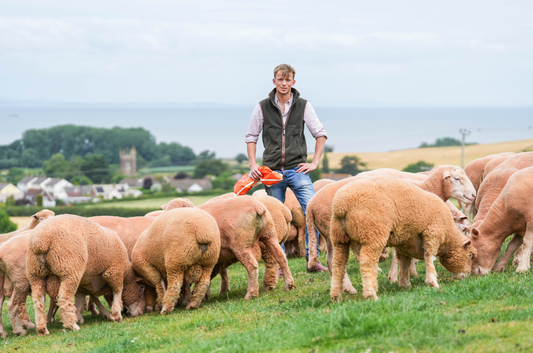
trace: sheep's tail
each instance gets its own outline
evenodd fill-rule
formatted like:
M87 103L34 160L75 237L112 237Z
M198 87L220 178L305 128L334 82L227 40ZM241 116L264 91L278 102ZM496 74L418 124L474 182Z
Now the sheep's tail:
M315 226L312 203L312 198L308 205L306 215L306 223L307 229L309 236L309 240L308 247L309 251L308 268L313 267L316 262L318 257L317 250L317 239L316 235Z
M30 239L30 247L33 253L37 255L42 254L44 254L48 252L50 247L50 243L48 237L44 236L41 232L36 231L35 230Z

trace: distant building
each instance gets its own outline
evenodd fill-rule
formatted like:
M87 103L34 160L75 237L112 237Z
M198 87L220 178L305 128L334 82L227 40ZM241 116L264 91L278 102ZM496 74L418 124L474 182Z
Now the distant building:
M129 187L142 187L143 185L143 179L125 178L121 180L120 180L119 184L128 184Z
M121 199L128 196L134 197L138 197L143 194L140 190L134 189L129 188L128 184L96 184L91 186L91 189L88 195L92 198L97 197L101 197L106 200Z
M24 196L26 200L30 201L31 205L37 205L37 196L42 193L43 198L43 202L42 206L45 207L54 207L56 206L56 202L53 196L47 191L39 188L39 189L32 188L32 189L27 190L27 191Z
M129 175L133 176L137 173L136 166L136 153L135 146L133 146L128 152L124 149L120 150L120 173L123 175Z
M175 188L179 192L186 191L191 192L195 192L207 190L212 190L212 184L209 178L204 178L202 179L174 179L170 181L170 185Z
M9 196L13 196L15 200L22 199L24 195L24 193L18 188L12 184L10 183L0 183L0 202L5 203L7 199Z

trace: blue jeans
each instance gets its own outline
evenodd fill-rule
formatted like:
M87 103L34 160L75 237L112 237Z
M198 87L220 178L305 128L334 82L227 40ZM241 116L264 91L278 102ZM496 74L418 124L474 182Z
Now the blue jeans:
M282 171L280 169L275 171L283 175L283 180L280 182L269 187L265 187L267 194L274 197L284 203L285 201L285 197L287 186L293 191L301 206L305 217L308 203L315 193L313 184L308 174L298 173L297 170L300 167L295 167L295 168ZM308 244L309 234L306 226L306 255L309 256ZM319 233L315 229L314 231L317 237L317 252L319 247ZM283 250L285 246L282 244Z

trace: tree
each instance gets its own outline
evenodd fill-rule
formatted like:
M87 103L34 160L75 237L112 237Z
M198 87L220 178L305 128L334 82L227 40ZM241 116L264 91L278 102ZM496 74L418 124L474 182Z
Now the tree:
M24 170L21 168L13 167L9 169L9 170L6 178L8 183L11 183L15 185L25 176Z
M41 160L39 157L38 151L34 148L26 148L22 153L20 160L21 165L25 167L32 168L39 167L42 165Z
M199 162L216 159L215 158L216 154L215 152L210 152L209 150L205 150L201 152L200 153L197 157L196 160Z
M148 178L144 178L143 183L143 189L148 190L150 190L153 183L152 178L146 177Z
M416 163L410 164L401 171L407 172L416 173L423 171L431 170L434 166L434 164L425 162L421 160L417 162Z
M321 179L322 169L318 167L316 167L318 168L308 173L312 181L313 182L314 182ZM311 163L312 161L313 160L308 160L307 163Z
M78 175L71 178L70 181L73 185L92 185L93 183L88 177L82 174L83 175Z
M7 233L15 231L18 228L16 224L11 221L9 216L5 211L0 209L0 233Z
M239 154L235 157L236 161L240 164L244 162L244 161L248 161L248 157L245 154L241 153Z
M80 169L93 183L108 183L111 177L109 167L104 156L102 155L93 154L86 157L83 162Z
M421 148L436 147L457 146L461 146L462 142L460 140L450 137L445 137L441 138L438 138L434 144L429 144L425 142L424 142L418 147ZM473 145L478 143L466 143L466 145Z
M37 206L42 207L43 203L43 196L42 194L38 194L36 197L36 202Z
M334 152L332 151L334 151L334 147L333 146L325 145L324 149L324 153Z
M179 172L172 178L175 179L185 179L190 178L190 175L184 172Z
M322 163L322 170L324 173L328 173L330 172L329 165L329 161L327 157L327 153L324 153L324 155Z
M43 170L46 175L50 177L57 177L64 178L70 170L70 163L65 160L65 156L60 153L56 153L48 160L43 162L42 167L43 165Z
M213 189L232 190L233 190L235 183L236 185L236 179L235 181L232 177L232 173L230 172L226 172L222 173L211 181L212 183Z
M9 207L16 206L16 201L13 195L11 195L6 198L6 206Z
M202 178L208 175L212 175L217 176L229 169L229 166L218 159L212 159L210 160L206 160L199 163L196 167L194 173L194 178Z
M366 166L366 163L361 162L359 157L355 156L345 156L341 161L341 168L335 171L338 173L346 173L352 175L356 175L363 171Z

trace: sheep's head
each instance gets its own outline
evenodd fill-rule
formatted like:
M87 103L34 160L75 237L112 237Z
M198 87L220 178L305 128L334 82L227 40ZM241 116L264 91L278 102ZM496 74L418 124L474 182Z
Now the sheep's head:
M187 207L194 208L194 205L189 199L185 198L175 198L167 203L167 204L162 205L161 208L162 210L167 211L176 208L182 208Z
M472 183L462 168L455 166L444 166L443 174L442 175L444 180L445 188L445 193L447 198L454 198L466 204L471 204L474 200L476 196L476 191Z
M455 278L460 279L465 278L471 271L472 265L477 256L477 250L472 245L471 240L465 237L461 237L464 238L459 242L445 255L439 257L441 264L449 271L453 274Z
M471 224L467 216L462 213L460 210L454 211L456 210L452 211L452 215L456 226L463 235L468 236L469 234L469 228Z
M52 217L56 215L55 214L53 211L47 209L43 209L32 216L33 220L40 222Z
M478 251L478 256L472 265L472 273L475 275L484 275L489 274L491 270L499 255L501 251L501 247L491 241L486 237L484 238L481 234L480 230L476 227L472 227L471 232L471 236L472 242Z
M122 296L123 301L125 308L130 312L131 316L137 316L141 315L145 312L146 306L146 300L144 294L145 289L146 285L143 278L134 275L133 271L132 269L130 275L126 276L124 283L124 288Z

